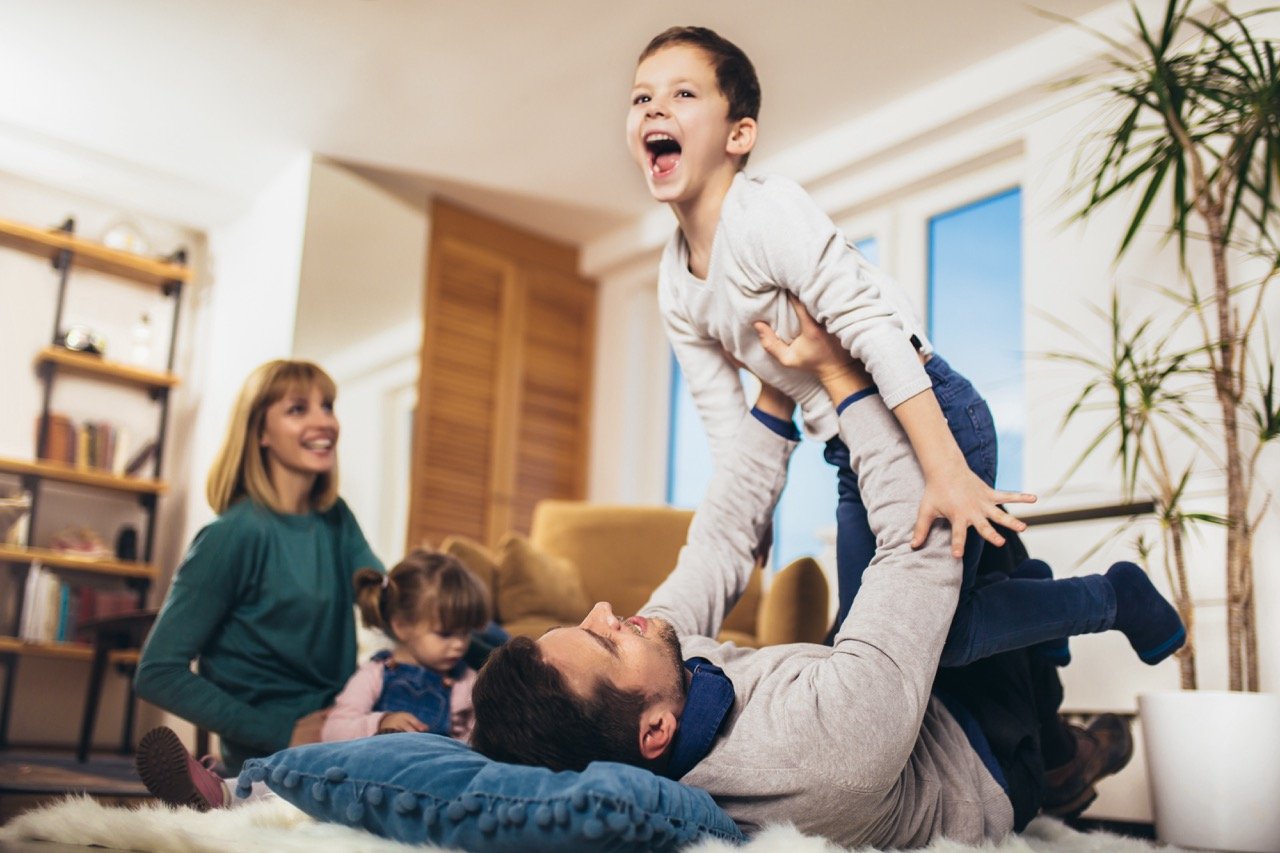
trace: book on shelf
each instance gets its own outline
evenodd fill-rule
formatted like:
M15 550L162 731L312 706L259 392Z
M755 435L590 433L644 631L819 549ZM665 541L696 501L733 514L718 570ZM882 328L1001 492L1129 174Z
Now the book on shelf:
M65 624L70 638L78 642L93 643L92 632L85 628L85 624L98 619L109 618L138 609L137 594L131 590L98 588L89 586L69 587L69 595L72 602L68 619Z
M24 640L36 642L47 642L55 640L58 630L60 589L57 576L37 562L32 564L28 571L24 590L23 611L19 629L19 637Z
M62 414L50 413L45 438L39 448L38 457L43 460L60 462L80 468L108 472L118 476L134 476L154 451L154 440L144 445L142 449L135 452L129 432L107 421L96 420L77 423Z
M76 456L76 427L69 417L52 412L48 417L44 442L38 446L37 456L42 459L73 464ZM37 436L40 429L40 419L37 417Z
M91 643L94 639L84 625L93 620L111 617L135 610L138 606L137 594L130 590L108 588L87 583L72 583L37 563L33 563L28 572L24 589L22 618L19 629L19 639L31 642L72 642Z

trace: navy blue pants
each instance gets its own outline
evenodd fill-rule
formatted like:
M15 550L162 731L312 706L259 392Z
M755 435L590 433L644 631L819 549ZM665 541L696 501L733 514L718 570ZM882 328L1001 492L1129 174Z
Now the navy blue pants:
M1050 580L1010 578L1006 575L979 575L976 571L985 542L972 528L967 535L963 560L963 579L958 606L939 665L946 667L961 666L1002 652L1075 635L1106 630L1114 623L1115 599L1109 583L1101 576ZM829 440L823 457L838 469L837 543L838 609L833 633L846 617L877 547L845 443L838 437ZM967 379L952 369L942 358L934 354L925 365L942 412L970 468L990 486L995 482L997 441L995 426L987 403ZM852 405L879 405L873 396Z

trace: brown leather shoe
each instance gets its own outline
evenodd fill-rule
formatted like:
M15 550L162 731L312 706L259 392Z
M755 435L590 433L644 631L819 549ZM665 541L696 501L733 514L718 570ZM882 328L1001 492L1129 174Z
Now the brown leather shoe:
M1062 818L1078 817L1097 797L1095 782L1117 772L1127 765L1133 754L1133 742L1128 719L1115 714L1105 713L1099 715L1085 728L1073 725L1067 725L1076 743L1076 753L1072 760L1059 767L1047 770L1045 776L1046 788L1041 807L1043 813Z

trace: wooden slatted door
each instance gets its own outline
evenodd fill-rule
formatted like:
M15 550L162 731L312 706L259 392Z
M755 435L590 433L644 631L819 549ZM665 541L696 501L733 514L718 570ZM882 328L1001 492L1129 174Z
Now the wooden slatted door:
M519 412L516 424L508 523L513 529L528 532L535 504L545 497L584 498L586 489L586 452L594 344L594 286L581 278L536 268L525 275L522 340L522 360L519 389Z
M424 332L408 528L408 545L437 544L448 534L463 534L492 545L507 530L527 531L533 506L540 499L584 497L595 306L595 284L576 275L577 251L444 204L433 206L424 316Z

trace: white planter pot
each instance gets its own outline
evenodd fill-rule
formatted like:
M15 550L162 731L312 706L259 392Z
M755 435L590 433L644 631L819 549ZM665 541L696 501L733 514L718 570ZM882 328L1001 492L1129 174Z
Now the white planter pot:
M1139 712L1143 731L1157 838L1164 843L1201 849L1277 853L1280 849L1280 695L1214 691L1169 691L1139 695Z

